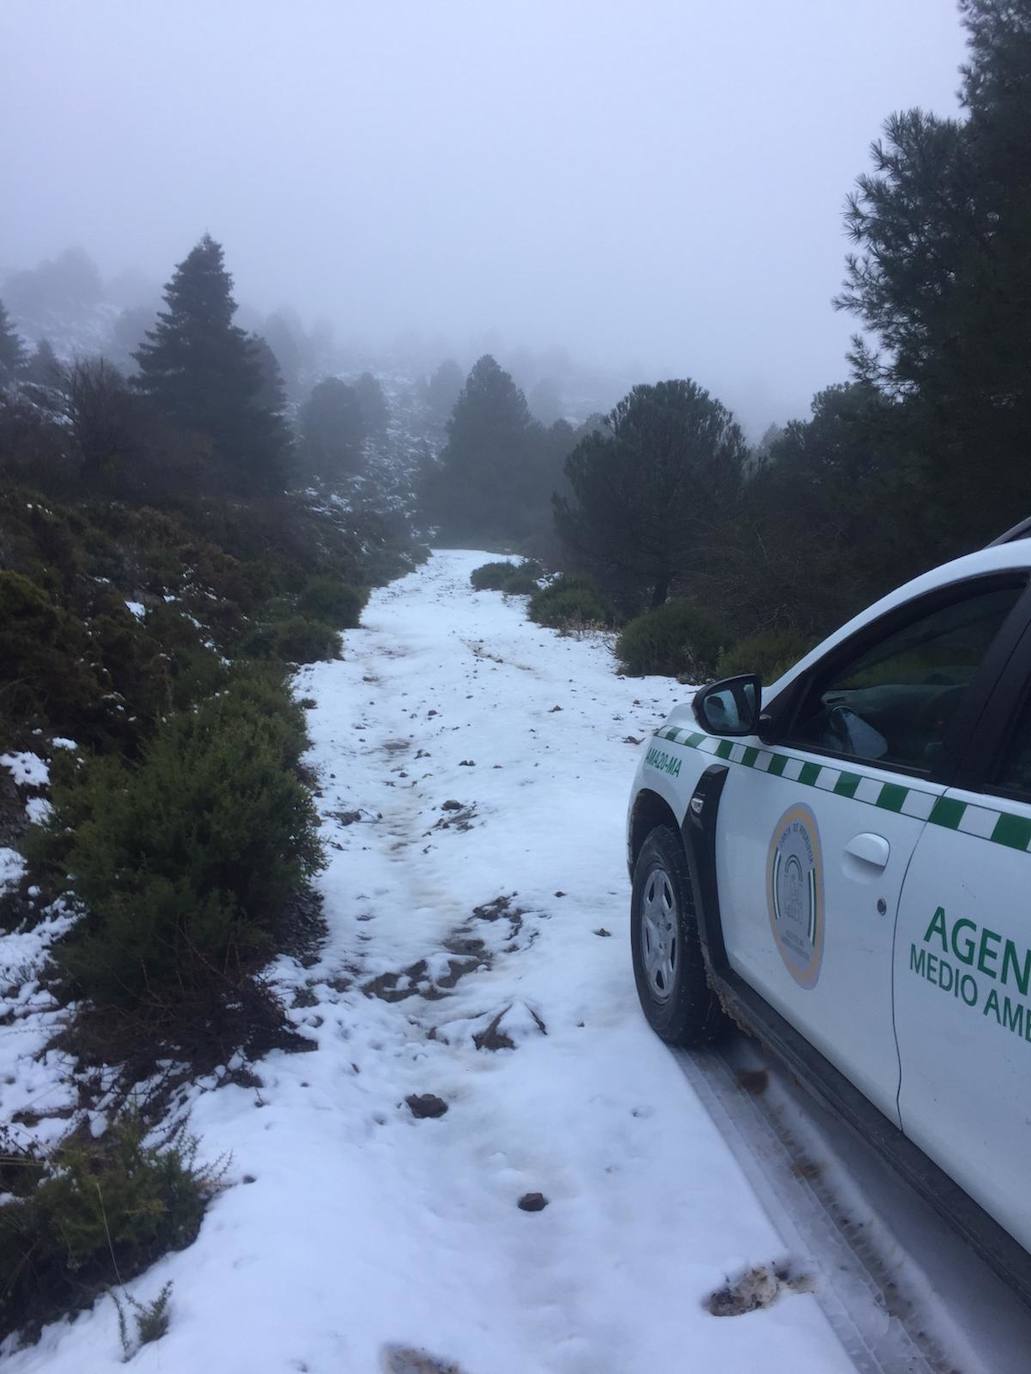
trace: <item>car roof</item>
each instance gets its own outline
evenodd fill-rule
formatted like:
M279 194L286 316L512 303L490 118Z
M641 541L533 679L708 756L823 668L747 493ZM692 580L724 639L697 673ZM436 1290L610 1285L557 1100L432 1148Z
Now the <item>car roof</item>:
M770 684L771 696L776 695L789 681L832 648L849 637L865 625L893 609L928 592L973 578L999 572L1031 569L1031 539L1017 536L939 565L895 589L859 613L823 640L774 683Z

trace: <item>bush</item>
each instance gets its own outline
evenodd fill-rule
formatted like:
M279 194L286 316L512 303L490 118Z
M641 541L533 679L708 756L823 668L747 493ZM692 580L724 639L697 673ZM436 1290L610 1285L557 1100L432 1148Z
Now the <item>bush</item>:
M84 724L94 726L104 718L105 710L101 700L105 691L93 667L86 660L91 645L83 626L59 608L41 586L18 572L0 571L0 707L6 720L35 725L57 719L67 728Z
M241 640L240 651L243 656L260 659L271 659L300 664L338 658L340 654L339 632L323 621L302 616L292 616L284 619L274 620L257 626Z
M368 591L364 588L357 588L330 576L318 576L310 579L298 599L298 608L304 616L318 620L341 629L355 628L359 626L361 614L368 600Z
M544 626L559 629L567 629L579 626L604 625L611 622L611 614L605 605L595 584L587 578L563 574L546 586L537 590L531 597L528 612L530 619Z
M506 595L535 595L540 589L538 575L520 568L509 578L503 590Z
M656 674L702 680L711 676L720 650L719 629L701 610L681 599L674 599L631 620L624 628L617 641L616 654L624 671L633 676Z
M718 677L726 677L753 672L759 674L765 684L773 682L799 659L812 646L806 637L792 629L771 629L743 638L720 655L716 669Z
M474 590L504 590L508 582L518 569L519 565L508 561L493 561L474 569L470 576L470 581Z
M0 710L12 731L38 728L75 737L82 745L135 752L140 742L171 709L186 706L215 690L223 677L222 665L195 621L155 595L143 620L131 615L124 604L139 571L133 558L132 580L118 590L103 569L115 570L106 537L80 517L51 512L28 492L20 503L0 499L0 544L21 569L0 571Z
M295 769L304 741L302 714L282 683L265 673L240 676L226 692L192 712L178 714L158 730L135 767L115 759L95 760L81 781L54 788L55 817L33 842L37 859L66 874L89 912L53 954L59 975L69 996L88 999L95 1008L124 1010L156 1025L179 1026L219 998L231 998L232 988L270 946L273 930L287 900L320 865L314 807Z
M168 1250L182 1249L195 1239L205 1208L217 1187L216 1174L195 1164L195 1141L179 1139L163 1149L145 1147L140 1123L130 1118L117 1123L103 1139L65 1144L52 1158L47 1176L27 1195L0 1205L0 1340L16 1331L35 1337L44 1323L87 1306L107 1288L136 1276Z
M541 566L530 559L519 563L504 561L496 561L482 565L471 573L470 580L474 590L499 590L511 595L524 594L533 594L539 590L538 580L542 574Z

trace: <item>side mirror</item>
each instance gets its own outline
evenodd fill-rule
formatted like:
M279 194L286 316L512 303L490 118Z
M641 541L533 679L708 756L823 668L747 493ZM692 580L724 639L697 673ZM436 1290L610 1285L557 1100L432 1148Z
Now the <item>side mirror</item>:
M693 700L693 710L698 723L706 733L723 736L747 736L760 734L761 694L761 681L758 675L746 674L718 681L698 691Z

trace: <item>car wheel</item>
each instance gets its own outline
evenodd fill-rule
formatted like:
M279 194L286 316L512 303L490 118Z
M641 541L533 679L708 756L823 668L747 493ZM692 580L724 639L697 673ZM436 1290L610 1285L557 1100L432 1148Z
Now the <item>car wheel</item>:
M641 1006L651 1026L665 1042L682 1047L713 1041L727 1023L724 1014L708 984L698 933L693 888L680 836L670 826L653 829L642 846L634 868L631 911L631 939L634 973Z

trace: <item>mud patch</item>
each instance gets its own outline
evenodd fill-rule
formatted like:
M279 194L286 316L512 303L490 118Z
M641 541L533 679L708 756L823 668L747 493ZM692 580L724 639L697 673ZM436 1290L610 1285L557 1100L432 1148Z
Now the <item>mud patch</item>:
M472 915L474 919L493 923L502 919L508 922L508 929L504 939L510 942L515 939L522 929L525 911L513 904L516 893L509 895L501 895L490 902L474 908Z
M488 957L486 944L482 939L458 931L444 942L444 949L459 956L481 958L486 962Z
M431 830L445 830L452 829L462 832L469 831L477 814L475 804L464 804L448 801L443 804L441 809L446 813L435 822Z
M733 1280L728 1279L726 1283L707 1297L703 1305L713 1316L722 1317L742 1315L769 1307L785 1292L804 1293L813 1291L813 1283L809 1276L795 1272L788 1262L775 1264L753 1266Z
M516 1049L522 1044L548 1033L546 1024L538 1011L521 999L472 1016L443 1021L429 1031L428 1038L450 1045L471 1044L478 1050L491 1052Z
M364 814L361 810L350 810L348 811L326 811L326 816L336 820L340 826L347 827L363 820Z
M482 947L476 954L453 953L449 950L430 959L421 959L399 972L390 971L380 974L363 985L362 990L367 996L373 996L389 1003L399 1002L417 994L428 1001L440 1000L453 990L461 978L477 969L490 966L490 956L481 942L472 942Z
M435 1356L424 1350L404 1346L386 1346L382 1352L382 1369L385 1374L464 1374L459 1365Z
M508 1005L495 1015L481 1031L474 1033L472 1038L477 1050L497 1051L503 1049L513 1049L533 1031L547 1036L547 1027L539 1014L525 1003Z

